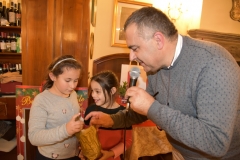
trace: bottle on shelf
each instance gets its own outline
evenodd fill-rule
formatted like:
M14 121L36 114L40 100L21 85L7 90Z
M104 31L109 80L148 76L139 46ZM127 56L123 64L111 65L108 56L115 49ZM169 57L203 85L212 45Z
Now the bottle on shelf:
M11 52L16 53L17 52L16 47L17 39L16 41L15 33L12 33L12 36L10 40Z
M2 34L0 34L0 52L2 52L1 48L2 38Z
M3 5L2 10L3 8L2 14L2 18L6 20L8 20L7 11L6 5L6 1L4 0L3 1Z
M21 38L19 34L16 34L16 51L17 53L21 53Z
M8 66L9 72L13 72L12 65L11 63L8 63Z
M7 36L5 40L6 48L6 52L11 52L11 39L9 33L7 33Z
M2 2L0 2L0 21L3 15L3 13ZM1 25L1 20L0 23Z
M11 2L11 8L9 10L9 14L8 12L9 18L9 25L12 26L16 26L15 14L14 9L14 4L13 0Z
M9 15L10 5L9 0L6 5L6 19L8 22L9 24Z
M0 63L0 74L3 74L3 65L4 64Z
M3 65L3 73L7 73L8 71L7 64L5 62Z
M21 26L21 3L18 3L18 7L16 15L16 26Z
M4 32L1 32L1 37L2 37L1 41L1 45L0 48L1 46L1 51L4 52L6 52L6 45L5 41L6 35Z
M12 72L16 72L16 64L12 64Z
M22 74L22 67L21 62L19 65L18 63L19 74Z

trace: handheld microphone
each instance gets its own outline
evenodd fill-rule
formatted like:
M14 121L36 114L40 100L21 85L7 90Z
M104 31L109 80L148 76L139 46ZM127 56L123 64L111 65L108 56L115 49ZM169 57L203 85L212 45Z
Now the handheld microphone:
M130 80L129 87L136 86L137 80L140 75L140 73L141 73L139 68L137 67L132 67L129 73L130 75ZM129 99L128 97L127 104L127 109L131 108L130 107L130 104Z
M131 68L131 69L129 73L130 73L130 80L129 87L136 86L137 80L140 75L140 69L138 67L135 67Z

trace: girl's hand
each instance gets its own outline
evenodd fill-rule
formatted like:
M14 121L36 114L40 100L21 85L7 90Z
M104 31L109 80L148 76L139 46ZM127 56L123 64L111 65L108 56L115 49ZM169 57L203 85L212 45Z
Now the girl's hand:
M81 147L79 147L80 153L79 154L79 158L82 160L86 160L86 159L82 153Z
M66 128L69 135L72 135L76 133L77 132L78 132L83 129L84 123L83 121L77 120L75 119L79 118L77 117L81 115L80 114L79 112L78 114L74 115L70 121L66 124Z
M114 152L110 150L111 151L101 150L102 156L99 160L105 160L109 158L110 157L114 157L115 156Z

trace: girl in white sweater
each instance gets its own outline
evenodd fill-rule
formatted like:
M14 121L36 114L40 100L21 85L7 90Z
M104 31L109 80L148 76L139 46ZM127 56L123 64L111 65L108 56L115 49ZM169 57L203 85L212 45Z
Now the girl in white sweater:
M38 146L38 150L36 156L36 160L62 159L75 160L79 160L78 153L79 155L79 143L74 134L82 129L84 122L76 120L80 114L80 109L77 98L77 95L74 89L76 88L80 75L82 66L73 56L69 55L63 55L51 63L48 68L49 72L45 83L43 87L43 92L37 95L34 100L30 112L29 125L29 129L28 133L29 139L32 145Z

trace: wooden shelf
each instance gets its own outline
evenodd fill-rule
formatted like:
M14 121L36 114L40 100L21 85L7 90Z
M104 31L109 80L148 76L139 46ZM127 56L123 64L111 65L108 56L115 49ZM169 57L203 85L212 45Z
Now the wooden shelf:
M9 63L7 62L16 63L21 63L22 54L20 53L15 53L5 52L7 53L0 52L0 63Z
M21 27L19 26L0 26L0 31L3 32L8 32L21 33Z
M9 52L0 52L0 55L2 56L6 55L7 56L11 55L9 56L21 56L21 53Z

